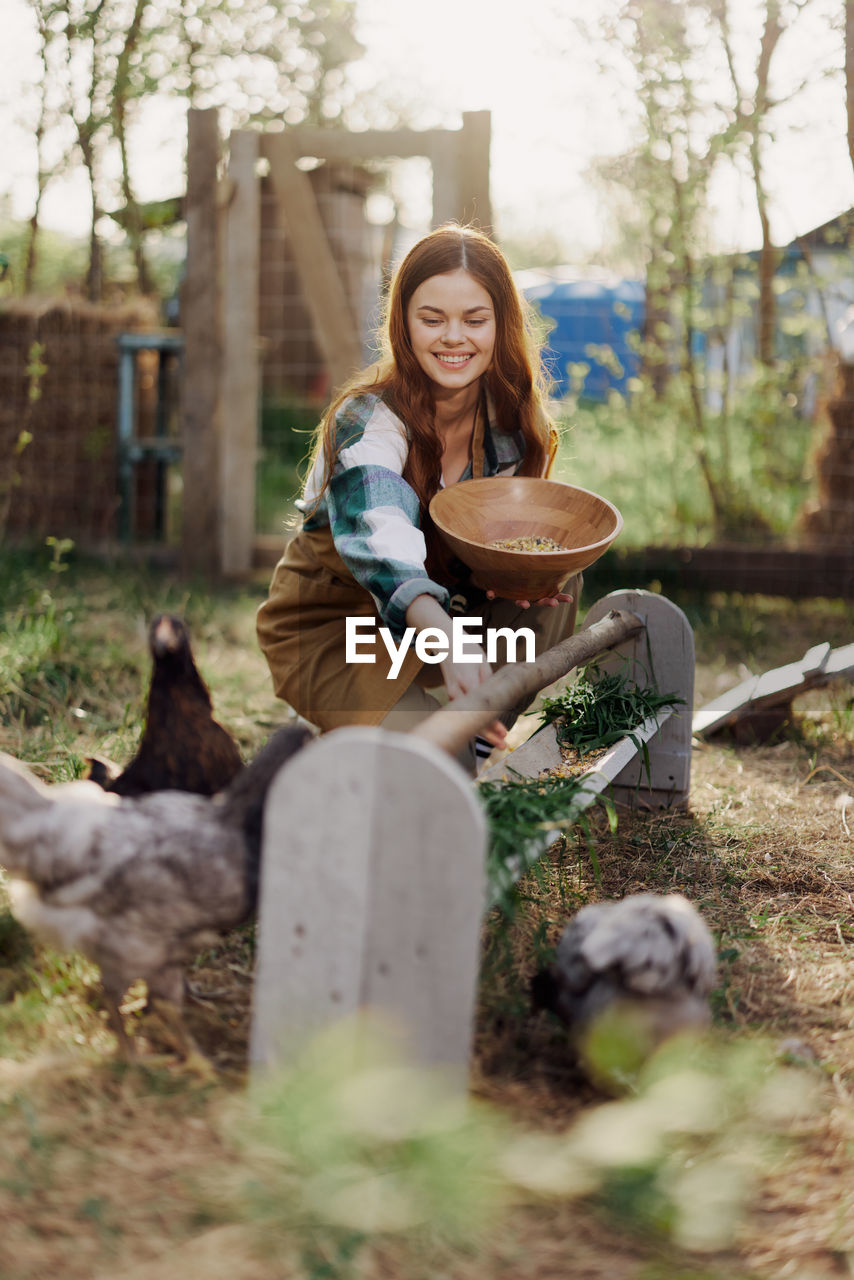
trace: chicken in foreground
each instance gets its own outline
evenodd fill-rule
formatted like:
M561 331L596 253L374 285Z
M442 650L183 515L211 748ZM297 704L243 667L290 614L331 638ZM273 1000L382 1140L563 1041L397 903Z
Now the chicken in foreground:
M223 792L211 798L170 790L133 799L110 794L88 780L47 787L11 757L0 754L0 864L8 874L12 910L17 919L45 942L61 950L79 950L99 965L110 1026L125 1057L133 1054L118 1006L131 983L141 978L147 983L149 1003L192 1066L203 1061L182 1021L185 969L199 951L248 918L256 907L264 804L269 787L281 767L312 737L305 727L281 728Z
M161 613L152 620L149 630L149 646L153 661L143 734L135 758L122 770L97 757L90 758L88 778L107 791L124 796L139 796L160 790L173 789L209 796L223 789L244 766L237 745L228 731L214 719L210 692L196 667L186 626L179 617Z
M535 976L531 989L535 1005L553 1011L569 1028L576 1046L583 1050L584 1039L599 1020L606 1016L614 1025L622 1020L638 1043L641 1057L675 1033L703 1028L710 1022L709 996L717 981L716 951L710 931L693 905L681 894L642 894L583 907L563 930L552 965Z

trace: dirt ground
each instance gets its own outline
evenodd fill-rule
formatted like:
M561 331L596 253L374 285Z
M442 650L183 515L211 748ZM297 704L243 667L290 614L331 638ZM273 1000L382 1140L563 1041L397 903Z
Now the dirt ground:
M549 1133L560 1132L604 1098L581 1076L555 1020L530 1008L525 992L538 958L532 939L555 941L570 902L678 888L696 903L716 936L722 979L714 1000L715 1034L729 1041L766 1039L809 1085L814 1104L808 1115L792 1117L787 1141L767 1167L730 1245L704 1253L678 1247L633 1214L620 1215L619 1202L542 1200L508 1206L490 1226L458 1249L433 1239L424 1249L393 1235L376 1238L352 1257L310 1255L280 1235L272 1252L269 1233L221 1193L222 1172L252 1178L234 1136L234 1108L244 1094L253 956L252 929L241 930L196 963L187 1022L221 1072L215 1085L190 1080L173 1061L129 1067L117 1063L98 999L97 975L80 962L27 952L26 939L2 938L6 1017L0 1023L0 1277L4 1280L196 1280L282 1280L286 1277L441 1277L445 1280L626 1280L780 1278L823 1280L854 1275L854 898L854 739L849 688L802 699L793 725L768 744L744 747L722 740L695 743L689 809L649 816L620 813L616 835L595 815L591 827L603 876L597 884L582 837L554 849L546 891L533 894L515 929L512 971L491 964L492 933L484 931L484 966L472 1076L472 1093L520 1124ZM697 706L743 677L738 639L698 649ZM807 618L762 645L764 666L793 659L819 640L848 641L847 622L835 615L836 632L817 634ZM125 1008L132 1021L142 1007L141 992L130 992Z

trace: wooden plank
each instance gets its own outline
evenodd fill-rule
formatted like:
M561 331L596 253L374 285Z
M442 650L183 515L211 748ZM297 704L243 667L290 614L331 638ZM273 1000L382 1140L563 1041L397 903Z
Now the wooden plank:
M437 137L444 134L448 130L427 130L419 131L410 129L350 131L312 128L301 126L289 130L288 134L298 158L305 157L352 162L389 157L409 158L429 155Z
M608 554L623 579L637 581L659 580L665 592L676 587L705 591L718 590L773 595L785 598L817 598L854 599L854 550L840 547L801 549L734 544L703 547L653 546L637 550L616 549Z
M245 131L231 133L228 176L233 188L225 215L223 282L223 351L221 397L221 567L225 575L244 575L251 570L255 527L255 486L258 445L258 411L260 391L260 352L258 330L260 243L260 189L256 169L259 149L257 132Z
M823 687L833 679L854 675L854 644L834 650L826 642L810 648L802 659L749 678L710 702L696 712L693 721L693 732L698 735L709 734L774 707L786 707L798 695L812 689Z
M188 118L187 194L186 199L187 246L186 271L181 290L181 313L184 338L184 360L181 417L183 456L182 569L187 574L217 575L219 568L219 406L221 351L221 319L218 284L219 240L217 197L217 167L219 155L218 117L216 109L189 109Z
M544 726L507 756L478 775L477 782L511 781L514 774L526 778L535 778L559 766L563 759L556 738L554 723ZM590 798L582 804L583 809L620 775L637 754L639 744L649 742L662 728L675 709L666 706L657 717L650 717L633 731L633 737L626 736L614 744L590 769L578 776L584 780L584 789L590 792Z
M824 669L831 655L831 647L828 641L811 647L804 656L801 662L801 668L803 676L812 676L820 674Z
M630 611L644 620L644 630L632 636L597 661L602 672L618 672L640 687L651 685L662 693L673 693L684 699L662 723L661 733L656 734L649 747L649 770L638 753L614 779L612 794L616 800L634 807L661 808L683 807L687 804L690 790L692 718L694 694L695 657L693 632L684 612L664 596L646 591L614 591L596 602L586 613L583 630L595 625L611 610Z
M293 247L295 264L303 295L334 386L339 387L358 370L362 362L360 333L321 219L316 199L308 175L295 166L299 155L287 132L263 135L263 150L270 162L270 179L276 195L278 207Z
M306 1039L337 1021L366 1009L379 1010L403 1036L416 1063L452 1065L464 1082L470 1054L481 923L485 900L485 819L463 770L437 749L412 737L375 728L344 728L317 739L288 764L273 783L265 808L257 964L251 1044L252 1069L259 1072L297 1053Z
M832 650L824 666L823 673L827 678L854 677L854 643Z
M730 722L733 717L737 716L740 709L750 702L758 681L758 676L751 676L704 706L694 714L692 727L694 734L701 736L717 729Z

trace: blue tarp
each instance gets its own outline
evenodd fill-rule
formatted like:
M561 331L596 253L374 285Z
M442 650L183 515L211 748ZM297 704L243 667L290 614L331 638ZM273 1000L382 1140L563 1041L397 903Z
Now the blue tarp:
M555 383L554 394L558 398L573 390L566 372L569 364L586 364L590 368L584 381L582 395L603 401L612 388L624 392L627 379L638 375L639 359L629 342L629 334L639 333L643 322L645 290L643 282L621 279L604 272L594 277L557 268L552 270L519 272L517 281L525 297L539 308L543 315L554 322L544 354L549 371ZM606 347L614 354L602 359L596 349Z

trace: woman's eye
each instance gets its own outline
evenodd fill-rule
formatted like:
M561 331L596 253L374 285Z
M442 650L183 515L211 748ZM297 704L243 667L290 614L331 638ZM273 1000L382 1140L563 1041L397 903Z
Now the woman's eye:
M431 327L435 327L441 323L438 319L430 317L422 317L421 322L425 325Z
M485 318L479 318L475 319L471 319L468 321L469 325L477 327L481 326L486 323Z

